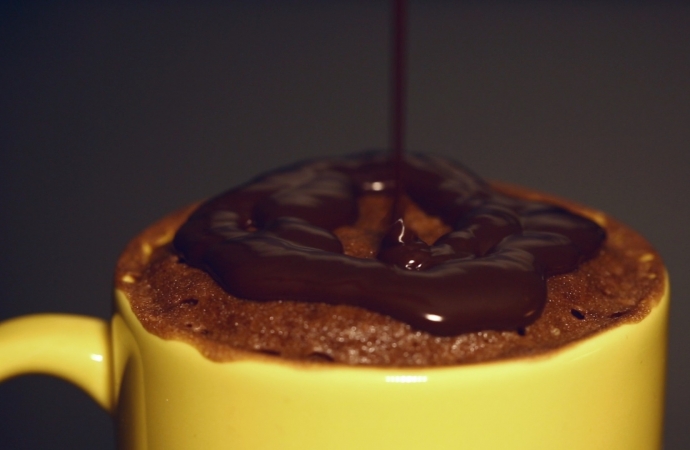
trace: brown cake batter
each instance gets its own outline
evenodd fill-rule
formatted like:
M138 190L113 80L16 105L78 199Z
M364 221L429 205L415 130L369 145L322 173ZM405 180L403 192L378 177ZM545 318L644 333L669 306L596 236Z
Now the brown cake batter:
M642 237L632 230L600 212L554 197L521 188L494 183L493 188L517 197L555 204L592 219L606 230L607 238L597 256L583 264L574 272L550 277L547 282L548 300L540 317L529 326L509 331L486 330L447 337L435 336L381 314L350 306L284 301L258 302L236 298L226 292L205 272L182 263L170 243L174 233L192 211L192 207L170 215L150 227L129 244L118 262L114 284L130 298L133 311L147 330L165 339L176 339L190 343L211 360L224 361L247 357L247 352L296 360L371 366L421 366L465 364L547 353L614 326L641 320L658 301L665 286L665 270L660 257ZM341 227L334 232L342 243L345 254L361 258L373 258L386 227L386 213L392 201L390 196L373 193L359 199L359 217L354 225ZM439 218L430 216L409 200L403 201L405 223L429 244L449 229Z

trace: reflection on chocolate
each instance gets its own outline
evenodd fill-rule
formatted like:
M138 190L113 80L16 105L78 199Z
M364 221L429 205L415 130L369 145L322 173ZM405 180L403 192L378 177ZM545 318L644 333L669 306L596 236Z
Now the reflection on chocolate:
M595 256L605 238L605 232L596 223L555 206L513 198L493 192L484 181L452 161L431 156L407 155L402 165L401 182L405 195L448 225L452 230L431 243L422 242L402 220L396 220L382 238L376 260L346 256L333 230L357 220L357 198L371 192L395 195L395 181L388 154L369 152L349 157L308 162L264 175L203 204L178 231L173 244L185 262L208 272L230 295L256 301L286 300L351 305L382 313L432 334L446 336L486 329L517 329L536 321L546 302L546 277L574 270L583 261Z

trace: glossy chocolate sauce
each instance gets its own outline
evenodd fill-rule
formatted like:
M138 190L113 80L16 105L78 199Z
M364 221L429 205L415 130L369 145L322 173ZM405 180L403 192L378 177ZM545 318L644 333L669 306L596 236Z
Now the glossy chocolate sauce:
M534 322L544 307L546 300L545 276L574 270L581 261L593 257L604 238L604 231L592 222L552 206L510 199L492 192L483 181L451 162L420 156L404 157L405 107L406 1L392 1L391 139L392 157L371 152L347 159L319 160L269 174L214 199L202 206L178 232L173 245L188 264L206 270L227 292L238 297L258 301L287 300L352 305L379 312L436 335L452 335L483 329L514 329ZM377 260L362 259L344 255L342 245L332 231L357 220L357 198L369 192L389 193L394 199L390 213L391 226L381 240ZM429 246L407 228L403 219L402 198L407 195L429 213L440 217L453 230Z
M574 270L579 263L594 256L604 239L605 233L597 224L556 207L509 198L492 192L482 180L452 162L421 155L404 157L405 107L406 1L394 0L392 4L391 139L392 156L370 152L350 158L314 161L269 174L211 200L194 213L176 235L173 245L188 264L207 271L227 292L240 298L258 301L286 300L351 305L382 313L436 335L453 335L486 329L515 329L533 323L546 305L546 276ZM377 260L347 256L333 230L357 221L357 198L371 191L392 195L391 226L381 240ZM407 228L403 219L402 198L407 195L429 214L438 216L453 229L429 246Z
M203 204L177 232L173 244L185 263L207 271L227 293L252 301L286 300L351 305L382 313L431 334L446 336L487 329L513 330L530 324L539 316L546 302L546 277L575 270L579 263L595 256L605 237L605 231L593 222L556 206L507 197L491 190L485 182L456 163L434 156L408 155L401 161L400 178L405 195L452 229L430 245L422 241L398 219L382 237L376 260L346 256L333 230L356 221L358 197L374 192L395 196L397 188L389 154L369 151L358 155L307 162L258 177Z

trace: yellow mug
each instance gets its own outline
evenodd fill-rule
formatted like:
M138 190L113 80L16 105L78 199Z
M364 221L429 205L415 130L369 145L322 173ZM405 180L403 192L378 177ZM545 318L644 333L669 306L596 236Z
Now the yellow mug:
M641 322L621 325L545 356L453 367L419 368L370 368L281 361L277 358L257 356L222 364L203 357L194 347L182 342L164 340L147 332L135 317L123 292L115 292L115 313L110 323L93 318L64 315L36 315L9 320L0 325L0 379L27 373L46 373L67 379L87 392L116 419L118 448L133 450L219 449L550 449L661 449L668 302L668 285L660 302Z
M661 449L669 294L668 277L664 274L664 289L648 315L638 322L618 325L544 355L490 362L443 367L411 368L352 366L313 362L299 362L245 352L229 363L209 360L193 346L182 341L166 340L147 332L134 314L125 293L116 289L113 317L109 323L99 319L65 315L32 315L0 323L0 380L28 373L42 373L62 377L80 387L114 417L119 450L261 449L372 449L469 449L650 450Z

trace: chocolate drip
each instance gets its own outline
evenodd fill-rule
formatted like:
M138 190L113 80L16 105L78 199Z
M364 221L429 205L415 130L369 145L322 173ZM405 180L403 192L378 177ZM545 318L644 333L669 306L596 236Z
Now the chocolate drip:
M453 335L486 329L513 330L530 324L540 315L546 301L545 277L574 270L581 262L594 256L605 238L605 231L593 222L555 206L511 198L492 191L485 182L454 162L430 156L409 155L403 160L400 177L405 193L428 213L439 217L453 229L429 246L418 238L401 219L394 222L382 239L377 259L364 259L346 256L333 230L356 221L357 197L375 190L394 197L396 189L388 154L369 152L347 158L313 161L269 174L223 194L202 205L178 231L173 244L182 258L190 265L205 270L230 294L253 301L286 300L351 305L382 313L436 335Z

